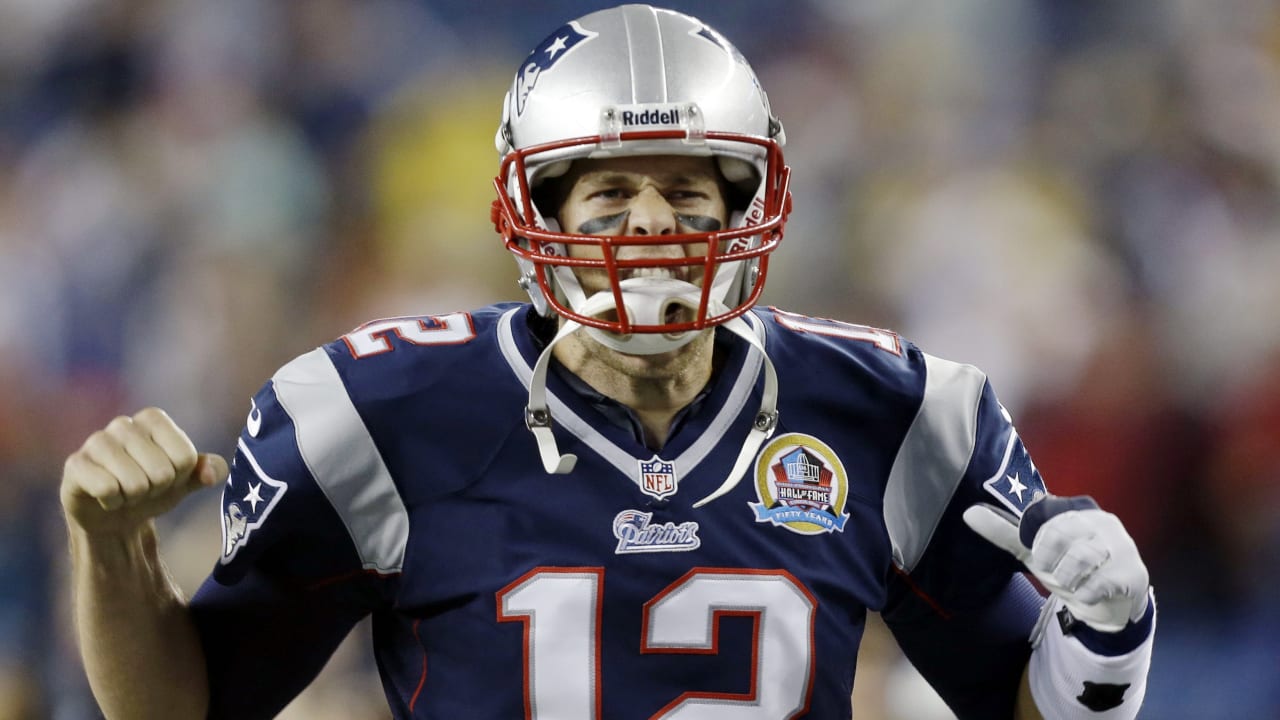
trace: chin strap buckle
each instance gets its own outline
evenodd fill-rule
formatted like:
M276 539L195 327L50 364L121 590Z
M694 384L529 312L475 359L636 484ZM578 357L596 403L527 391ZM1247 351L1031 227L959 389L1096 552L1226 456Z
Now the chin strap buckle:
M536 362L529 384L529 402L524 411L525 426L533 433L545 471L549 474L566 474L572 471L578 459L575 454L560 454L552 429L551 414L547 406L546 387L546 378L553 347L579 327L577 323L567 320L552 341L546 346Z

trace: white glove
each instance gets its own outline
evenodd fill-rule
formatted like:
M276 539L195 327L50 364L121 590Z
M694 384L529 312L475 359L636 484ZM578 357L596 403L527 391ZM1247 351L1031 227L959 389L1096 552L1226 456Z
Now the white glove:
M1023 563L1046 588L1060 598L1074 617L1101 632L1118 632L1129 622L1138 620L1147 612L1149 575L1134 542L1116 516L1103 510L1088 496L1064 497L1047 496L1029 505L1021 520L1009 513L985 503L975 504L964 511L963 518L973 530Z

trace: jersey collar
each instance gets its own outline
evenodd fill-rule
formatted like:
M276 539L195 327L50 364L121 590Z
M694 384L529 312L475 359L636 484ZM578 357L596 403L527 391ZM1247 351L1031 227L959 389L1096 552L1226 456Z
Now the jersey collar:
M685 478L705 459L746 410L761 373L762 359L759 353L751 352L747 343L732 337L729 342L730 351L723 367L704 392L703 407L687 416L682 426L658 455L675 464L676 472ZM648 460L654 453L643 445L629 428L620 427L603 416L588 399L577 392L557 373L550 373L548 380L548 404L558 432L568 432L627 476L634 475L637 460ZM503 355L518 380L527 390L541 348L528 323L531 306L524 305L505 312L499 320L498 337ZM744 316L757 337L764 339L764 324L751 312Z

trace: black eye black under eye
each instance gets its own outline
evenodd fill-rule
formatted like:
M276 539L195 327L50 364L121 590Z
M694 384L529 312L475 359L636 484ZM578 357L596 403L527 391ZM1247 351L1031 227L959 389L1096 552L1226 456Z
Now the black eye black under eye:
M700 232L713 232L722 229L722 224L720 220L711 216L699 215L677 214L676 217L679 223Z
M594 234L614 228L620 228L631 211L627 210L620 213L613 214L589 219L583 222L578 226L577 231L580 234Z

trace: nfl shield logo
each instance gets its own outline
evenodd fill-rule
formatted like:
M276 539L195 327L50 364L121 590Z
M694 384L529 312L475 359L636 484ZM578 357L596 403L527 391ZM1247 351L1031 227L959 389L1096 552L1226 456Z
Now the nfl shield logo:
M640 489L646 494L660 500L677 492L678 480L675 471L674 463L662 460L656 454L651 460L639 462Z

